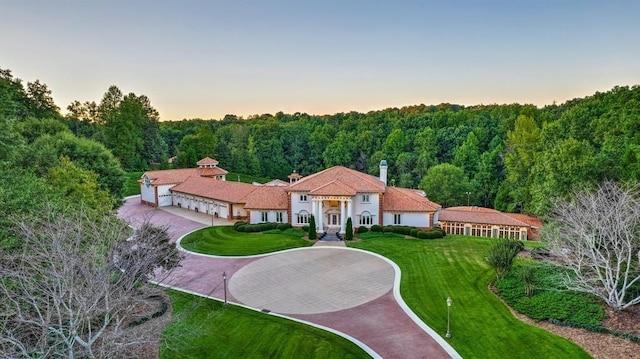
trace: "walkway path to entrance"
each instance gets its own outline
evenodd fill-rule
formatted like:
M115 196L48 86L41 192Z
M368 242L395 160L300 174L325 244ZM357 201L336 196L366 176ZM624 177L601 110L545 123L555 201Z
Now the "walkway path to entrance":
M396 265L384 257L355 249L324 245L319 241L319 246L290 250L267 255L236 257L218 257L186 252L180 268L157 278L164 285L219 299L224 297L222 272L226 273L228 284L227 299L231 302L332 329L360 345L374 357L395 358L459 358L457 352L441 337L418 319L405 304L399 294L399 270ZM176 241L189 232L211 225L209 216L178 208L158 209L142 205L138 196L128 198L117 214L135 227L146 220L156 225L167 227L172 240ZM214 219L214 225L221 225L222 220Z

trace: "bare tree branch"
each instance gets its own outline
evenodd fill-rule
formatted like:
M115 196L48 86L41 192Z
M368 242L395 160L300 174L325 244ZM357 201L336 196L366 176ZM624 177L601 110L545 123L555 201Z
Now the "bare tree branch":
M24 242L19 252L0 252L0 261L4 264L0 270L0 357L62 357L67 358L84 357L93 358L136 357L135 348L158 339L151 334L160 331L154 324L136 325L145 315L145 310L160 306L158 291L145 283L156 268L171 269L179 265L180 254L170 242L166 229L157 228L145 223L128 242L132 230L114 217L91 218L84 212L58 213L51 209L43 212L39 219L19 222L18 226Z
M630 289L640 281L640 194L637 186L623 187L613 182L602 182L594 193L582 192L577 193L572 201L561 201L556 203L551 222L545 231L544 237L550 245L552 252L562 258L566 266L571 270L571 275L564 277L564 283L568 289L594 294L615 310L622 310L640 302L640 296L634 296Z

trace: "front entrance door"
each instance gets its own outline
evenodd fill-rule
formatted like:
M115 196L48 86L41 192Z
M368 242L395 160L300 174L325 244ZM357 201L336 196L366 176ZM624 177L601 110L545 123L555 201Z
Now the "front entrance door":
M329 214L329 225L336 226L340 225L340 214Z

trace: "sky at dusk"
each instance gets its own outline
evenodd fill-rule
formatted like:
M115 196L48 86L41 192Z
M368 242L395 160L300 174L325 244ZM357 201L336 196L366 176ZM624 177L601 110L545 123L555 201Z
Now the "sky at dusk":
M73 100L98 102L111 84L125 92L148 96L164 121L188 118L221 119L226 113L241 116L275 112L321 114L354 111L362 112L406 105L452 103L465 105L515 103L531 103L541 106L621 86L640 84L640 1L491 0L441 1L304 1L165 1L137 0L93 1L67 0L43 1L0 0L0 66L26 82L38 79L52 89L55 102L64 111Z

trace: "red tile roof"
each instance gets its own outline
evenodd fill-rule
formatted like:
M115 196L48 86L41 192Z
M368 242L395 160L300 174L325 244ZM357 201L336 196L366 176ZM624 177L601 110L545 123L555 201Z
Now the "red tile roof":
M200 176L209 177L223 175L225 175L229 172L219 167L204 167L202 168L198 168L198 173Z
M187 178L184 182L171 188L171 192L176 192L198 196L206 198L214 199L230 203L246 203L246 196L256 189L261 187L245 183L239 182L221 181L210 178L197 176Z
M473 207L463 206L461 207L453 207L442 209L439 213L439 220L449 222L474 223L485 224L504 225L524 227L530 227L530 224L512 217L508 214L492 209L481 207Z
M246 201L245 208L253 210L271 210L275 209L280 210L287 210L289 197L285 190L285 188L281 186L256 186L255 190L248 194L245 198Z
M219 162L216 160L209 157L205 157L197 162L198 167L199 166L208 165L217 166Z
M334 180L310 191L309 194L313 195L324 196L330 196L332 195L337 196L355 196L357 191L340 180Z
M188 169L179 169L167 170L151 171L145 172L141 177L141 181L146 175L150 180L152 185L160 185L181 183L190 177L198 175L198 168L190 168Z
M384 183L374 176L340 166L335 166L302 178L295 183L288 187L287 191L292 192L310 192L334 181L339 180L345 185L352 188L357 192L385 192L385 187Z
M394 187L387 187L386 191L383 198L383 210L386 211L422 212L434 212L442 206L431 201L423 195L422 191L404 188Z
M540 228L543 226L543 222L539 219L535 217L526 214L514 213L502 213L517 220L523 222L527 224L533 228Z

